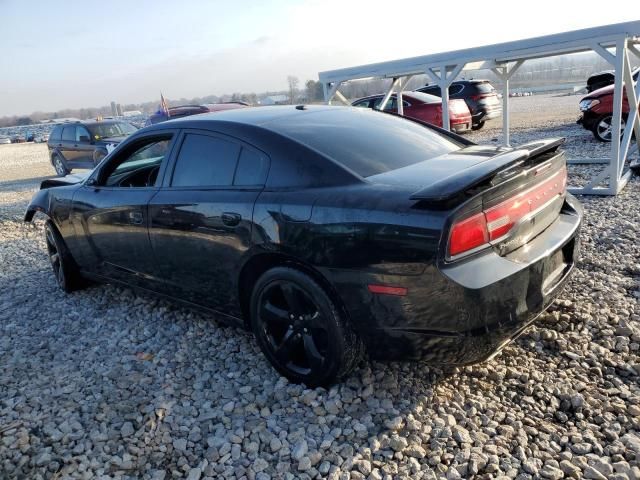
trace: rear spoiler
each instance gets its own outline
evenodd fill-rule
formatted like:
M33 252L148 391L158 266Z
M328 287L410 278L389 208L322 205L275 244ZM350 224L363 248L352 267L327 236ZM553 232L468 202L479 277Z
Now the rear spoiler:
M418 200L430 202L445 202L493 178L497 173L525 163L528 159L536 157L542 154L555 151L566 140L563 138L554 138L525 144L513 150L499 154L473 166L460 171L417 191L410 196L410 200Z

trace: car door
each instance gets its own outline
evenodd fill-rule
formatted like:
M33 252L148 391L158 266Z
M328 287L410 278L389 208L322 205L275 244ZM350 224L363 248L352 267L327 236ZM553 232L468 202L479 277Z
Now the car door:
M81 268L109 278L153 289L158 275L148 236L148 203L157 192L174 142L175 131L162 131L139 136L93 173L87 182L73 195L72 220L77 239L76 260Z
M239 315L236 282L245 253L252 247L253 205L262 190L269 166L269 159L264 153L235 139L218 134L196 130L187 130L181 135L180 146L163 186L149 203L150 239L167 293L233 315Z
M92 142L90 133L87 128L81 125L76 125L76 135L74 147L75 151L75 162L78 167L93 168L94 164L93 159L93 152L95 148Z
M62 134L58 149L58 150L63 156L67 164L71 168L73 169L76 158L76 150L74 147L76 136L76 125L65 125L62 130Z

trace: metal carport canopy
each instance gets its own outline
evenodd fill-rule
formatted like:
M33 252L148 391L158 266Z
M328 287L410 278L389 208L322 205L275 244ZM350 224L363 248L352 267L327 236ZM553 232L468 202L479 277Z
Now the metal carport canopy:
M463 69L491 68L503 82L503 145L509 145L509 79L525 60L594 50L615 68L614 108L612 123L612 139L618 133L623 137L621 142L612 142L611 157L603 161L591 159L587 163L608 163L607 167L585 186L570 189L577 193L616 194L626 185L630 176L630 171L623 172L631 141L631 132L635 129L636 141L640 141L640 120L637 107L640 91L631 80L630 51L640 59L640 51L637 46L640 41L640 21L621 23L466 49L320 72L319 79L324 89L325 100L329 105L335 96L344 103L350 104L339 90L340 84L352 80L371 78L393 78L391 85L378 108L382 110L395 90L397 90L398 113L403 114L402 89L412 75L427 74L441 87L443 110L443 127L449 129L448 88ZM624 87L631 106L624 131L622 127L622 91ZM608 179L607 186L600 185ZM611 53L607 48L615 48Z

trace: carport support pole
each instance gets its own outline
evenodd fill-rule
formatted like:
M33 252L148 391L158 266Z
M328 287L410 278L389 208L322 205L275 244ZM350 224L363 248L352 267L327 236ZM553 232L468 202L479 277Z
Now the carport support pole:
M510 147L510 125L509 102L509 81L515 72L522 64L524 60L519 60L509 69L507 65L491 69L503 82L503 99L502 97L503 109L502 113L503 119L502 133L503 139L503 146Z

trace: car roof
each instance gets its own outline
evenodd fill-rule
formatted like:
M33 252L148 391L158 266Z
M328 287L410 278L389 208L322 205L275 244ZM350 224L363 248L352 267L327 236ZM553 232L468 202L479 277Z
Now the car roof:
M199 124L207 122L219 122L250 125L255 126L262 126L280 118L285 118L293 116L298 116L302 118L306 115L325 110L334 110L338 108L352 108L350 107L344 107L321 105L287 105L283 106L267 106L240 108L231 109L195 115L181 118L173 119L154 125L155 128L173 128L177 127L188 128L188 124L192 124L195 129Z

